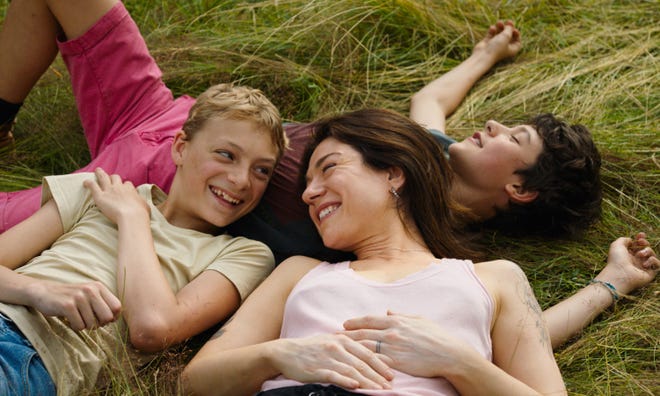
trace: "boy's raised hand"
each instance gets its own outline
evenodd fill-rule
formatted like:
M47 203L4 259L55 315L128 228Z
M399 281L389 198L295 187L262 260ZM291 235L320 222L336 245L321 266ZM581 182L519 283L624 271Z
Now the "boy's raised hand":
M100 168L95 169L96 180L87 180L82 184L90 190L93 198L96 204L103 214L117 225L122 218L127 219L142 215L150 216L149 208L145 200L138 194L136 189L130 181L122 182L120 175L109 175Z
M492 57L493 63L515 56L519 52L522 47L521 34L512 21L499 21L495 24L490 26L486 37L479 42L473 49L473 53L483 53Z
M620 237L610 245L607 264L596 277L596 279L608 282L614 285L619 293L626 294L651 282L655 277L660 269L660 261L651 247L644 233L639 233L633 238Z

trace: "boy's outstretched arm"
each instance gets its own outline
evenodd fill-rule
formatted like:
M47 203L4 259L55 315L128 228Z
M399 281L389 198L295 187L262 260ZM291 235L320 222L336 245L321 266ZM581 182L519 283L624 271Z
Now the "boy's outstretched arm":
M412 119L428 129L434 129L445 133L445 125L446 119L458 106L465 97L472 86L499 61L515 56L522 46L520 33L511 21L499 21L494 25L490 26L486 37L475 46L471 56L449 72L434 80L411 97L410 115Z
M619 238L610 245L607 264L595 278L596 282L590 283L573 295L544 311L543 315L548 327L553 348L560 346L570 338L577 334L597 316L613 303L616 295L622 296L651 282L660 268L660 263L649 243L644 233L639 233L633 238ZM616 292L609 290L608 284L615 288Z
M22 266L48 248L63 234L62 222L55 201L50 200L33 215L0 235L0 302L33 307L46 316L58 316L66 319L73 330L89 329L104 325L117 319L121 308L121 303L106 287L97 282L79 283L65 283L35 278L13 271Z

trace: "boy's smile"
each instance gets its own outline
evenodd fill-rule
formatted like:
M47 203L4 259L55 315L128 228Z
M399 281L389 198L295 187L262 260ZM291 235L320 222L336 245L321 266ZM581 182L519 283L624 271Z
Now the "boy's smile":
M207 232L226 226L254 209L264 193L276 163L277 151L268 132L257 129L254 123L242 120L229 120L218 118L211 118L190 140L184 140L185 134L177 135L173 144L173 151L181 182L181 191L172 189L168 201L175 203L178 211L164 212L169 221L175 225Z

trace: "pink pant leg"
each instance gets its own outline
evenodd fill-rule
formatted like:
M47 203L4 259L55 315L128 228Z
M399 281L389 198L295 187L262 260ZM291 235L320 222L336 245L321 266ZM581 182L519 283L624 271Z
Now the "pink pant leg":
M0 233L3 232L22 221L38 210L40 206L41 192L41 186L30 189L13 192L0 192Z
M171 92L162 81L162 74L155 61L151 56L138 28L120 1L83 35L73 40L58 43L61 54L68 68L79 114L92 158L96 158L106 146L143 123L150 121L172 105L174 100Z
M172 137L181 127L194 100L187 97L174 101L170 91L161 80L161 72L151 56L137 27L121 2L107 13L84 35L74 40L58 43L60 50L69 70L81 120L92 157L92 162L77 172L90 171L99 166L112 173L116 173L137 185L148 182L156 184L167 191L174 173L174 167L168 152ZM41 187L28 190L12 192L0 192L0 233L28 217L38 209L40 204Z

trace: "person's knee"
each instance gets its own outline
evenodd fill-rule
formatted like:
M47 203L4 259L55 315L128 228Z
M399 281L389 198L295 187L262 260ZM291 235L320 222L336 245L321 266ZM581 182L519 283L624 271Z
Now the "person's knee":
M67 40L71 40L81 36L95 24L104 15L117 4L119 0L42 0L46 3L51 12L60 25Z

